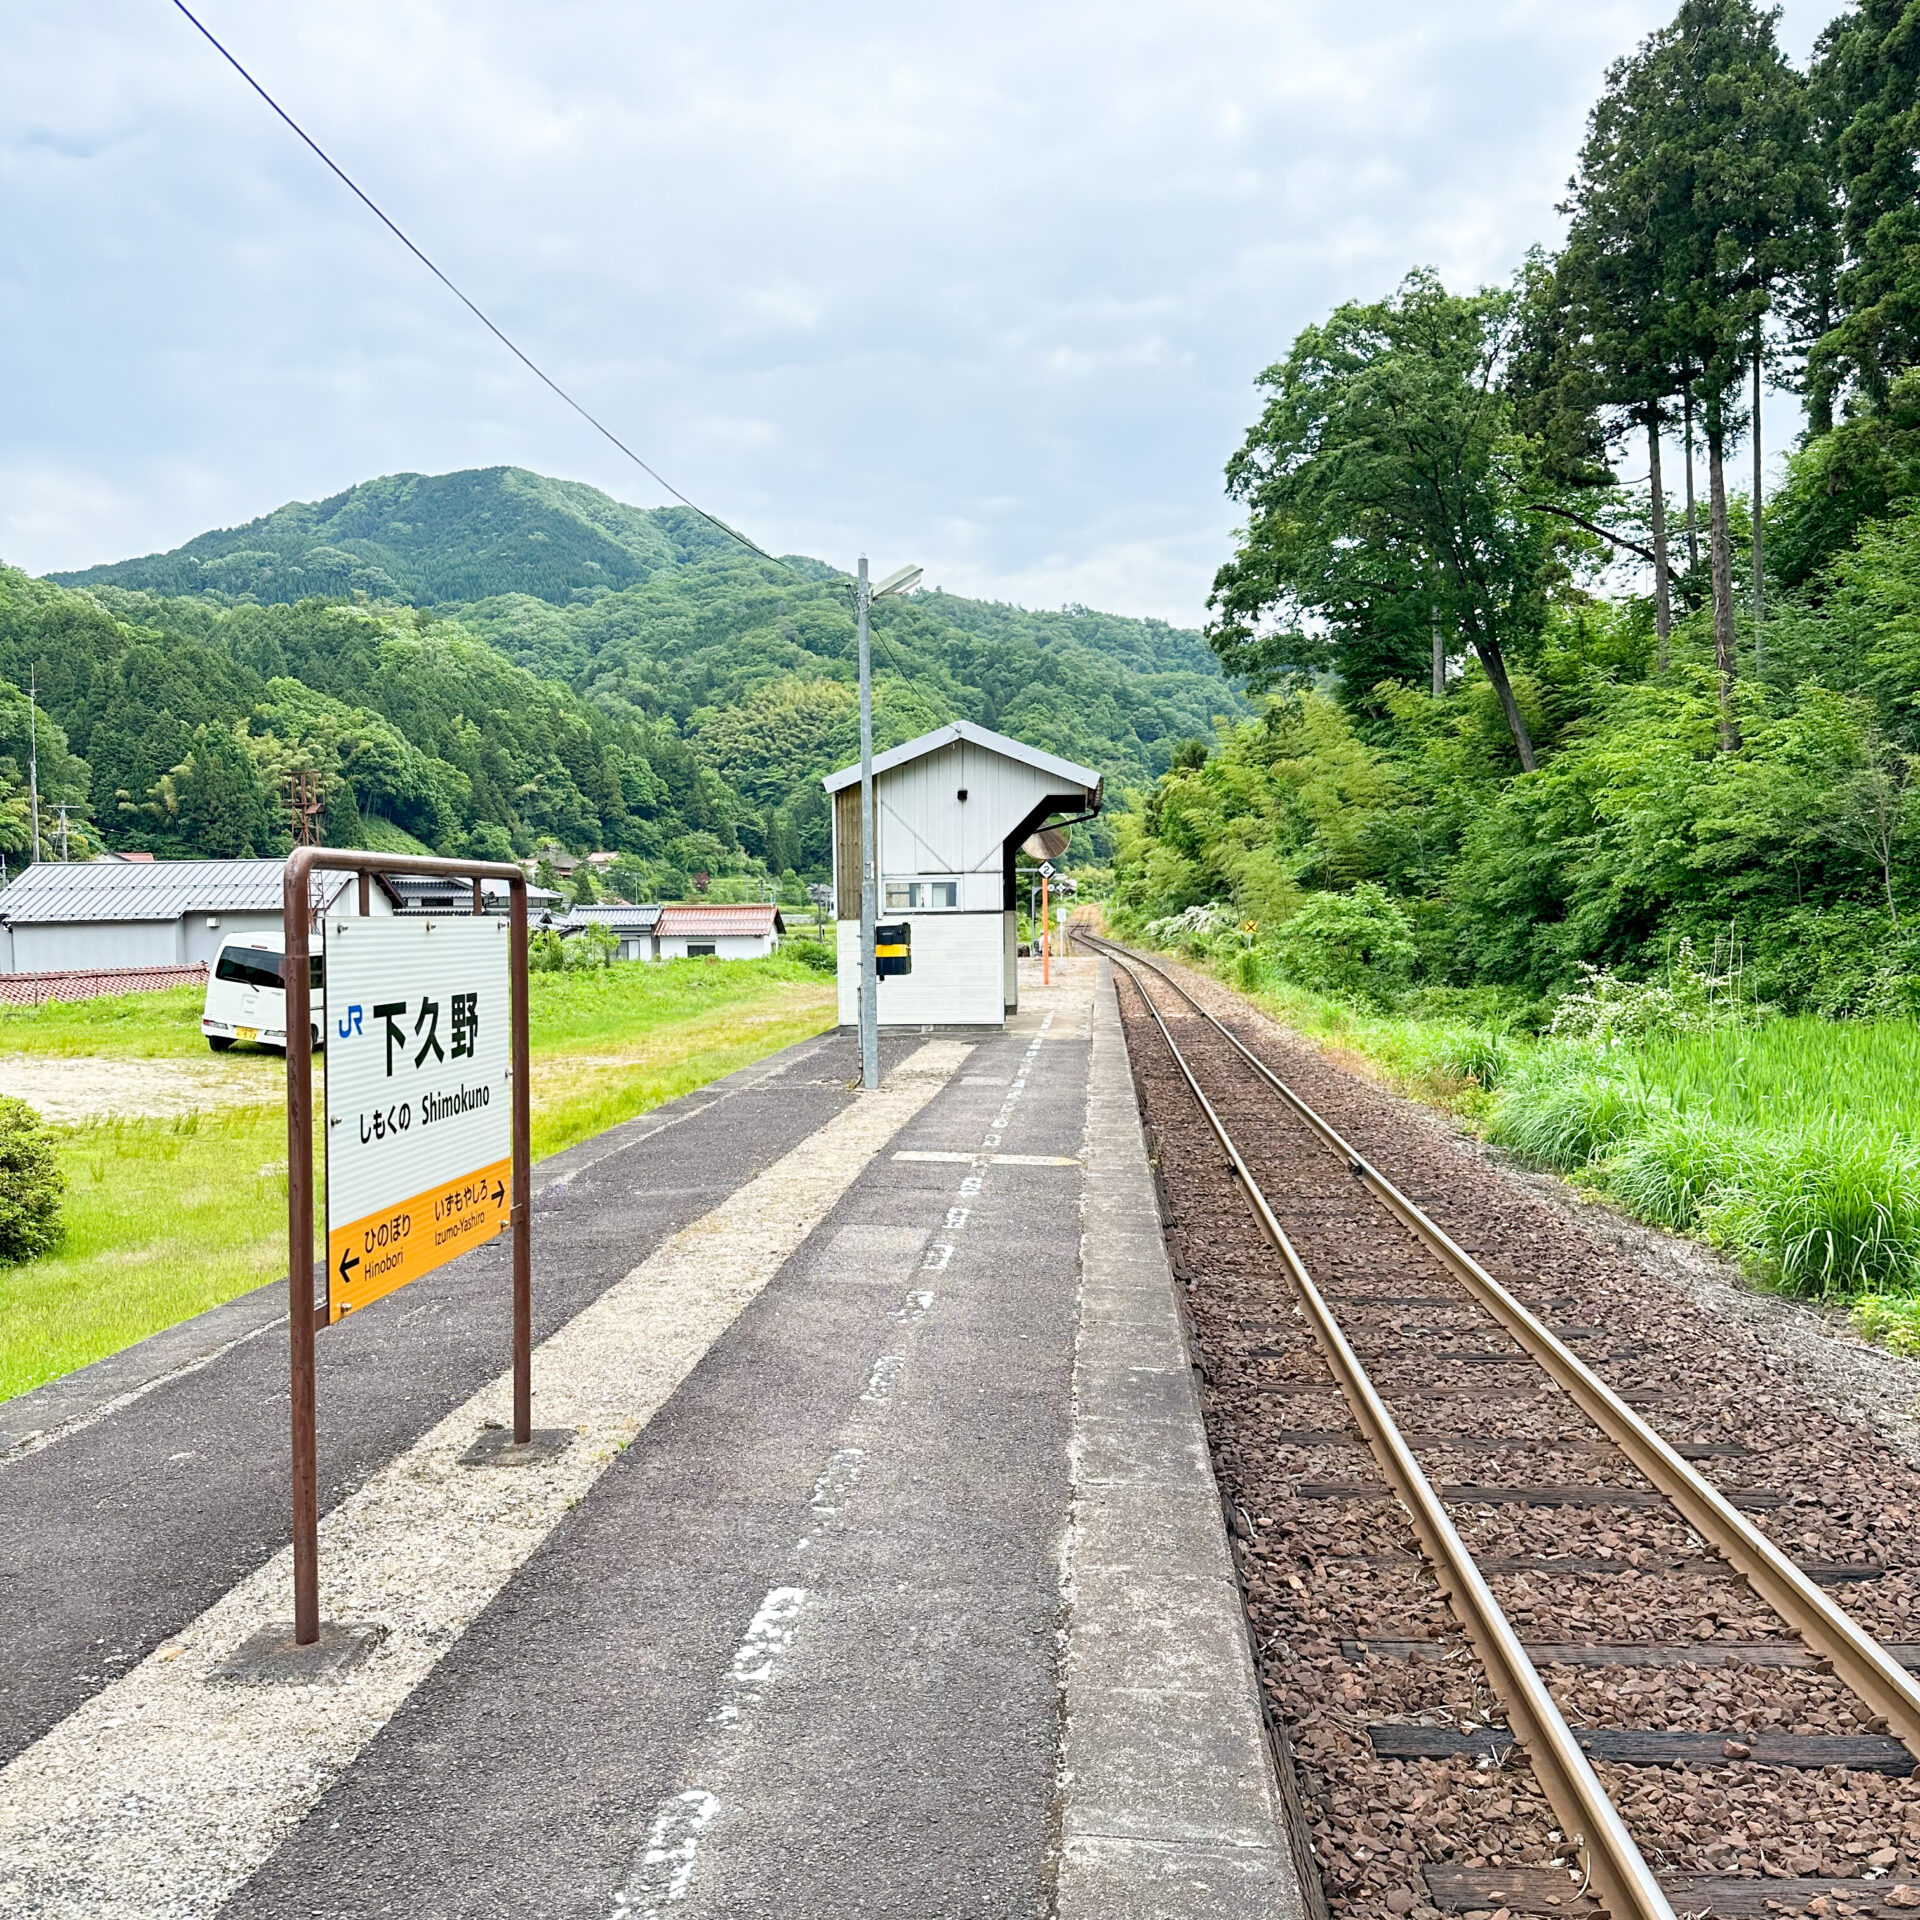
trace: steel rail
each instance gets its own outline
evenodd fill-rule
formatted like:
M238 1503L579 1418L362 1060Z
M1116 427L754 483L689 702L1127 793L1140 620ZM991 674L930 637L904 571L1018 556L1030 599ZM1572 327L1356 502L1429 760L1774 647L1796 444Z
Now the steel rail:
M1127 960L1110 956L1132 981L1247 1196L1258 1223L1283 1262L1324 1355L1383 1474L1404 1507L1451 1610L1478 1654L1568 1843L1587 1871L1590 1886L1616 1920L1675 1920L1674 1910L1626 1827L1415 1457L1141 981Z
M1920 1760L1920 1684L1876 1641L1517 1299L1358 1152L1165 969L1137 954L1128 958L1151 970L1230 1043L1258 1074L1430 1252L1436 1256L1704 1539L1877 1716ZM1117 954L1112 942L1090 941Z

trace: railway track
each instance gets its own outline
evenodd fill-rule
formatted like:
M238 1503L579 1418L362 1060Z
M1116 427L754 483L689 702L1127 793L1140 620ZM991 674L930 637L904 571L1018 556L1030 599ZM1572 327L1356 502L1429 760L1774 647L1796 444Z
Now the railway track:
M1400 1190L1185 986L1153 962L1075 928L1075 937L1113 961L1205 1382L1210 1438L1227 1492L1265 1689L1301 1745L1302 1826L1335 1911L1573 1914L1886 1916L1920 1908L1920 1646L1876 1637L1836 1597L1907 1580L1889 1564L1884 1524L1867 1552L1838 1525L1809 1526L1808 1487L1768 1484L1769 1450L1748 1445L1736 1411L1705 1388L1713 1357L1642 1351L1618 1322L1579 1323L1579 1297L1536 1298L1518 1272L1499 1280L1424 1208ZM1779 1538L1794 1530L1818 1552L1789 1555Z

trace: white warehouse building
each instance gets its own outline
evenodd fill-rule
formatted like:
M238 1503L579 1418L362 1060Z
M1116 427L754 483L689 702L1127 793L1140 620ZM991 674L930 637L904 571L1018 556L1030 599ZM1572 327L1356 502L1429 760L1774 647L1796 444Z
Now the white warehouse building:
M107 857L80 863L41 862L24 868L0 893L0 972L144 968L208 964L228 939L253 937L278 950L282 936L282 859L139 860ZM335 872L315 875L313 897L329 911L358 913L351 875ZM373 914L393 913L396 897L384 877L369 889Z
M969 722L957 721L874 757L879 919L910 924L911 973L878 981L877 1012L881 1026L1001 1026L1018 1005L1016 855L1023 841L1050 821L1091 819L1103 802L1099 773ZM823 781L832 799L840 1022L857 1024L860 965L860 771L857 762Z

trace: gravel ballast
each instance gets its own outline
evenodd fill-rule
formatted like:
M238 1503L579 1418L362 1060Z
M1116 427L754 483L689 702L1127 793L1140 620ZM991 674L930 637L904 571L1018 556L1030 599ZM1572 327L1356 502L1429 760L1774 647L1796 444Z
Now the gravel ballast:
M1761 1765L1752 1749L1786 1736L1873 1736L1869 1710L1828 1674L1789 1661L1799 1644L1471 1300L1208 1027L1161 987L1154 999L1451 1513L1522 1639L1543 1648L1600 1643L1685 1649L1660 1665L1541 1665L1550 1689L1574 1727L1721 1735L1714 1765L1597 1767L1649 1861L1661 1874L1832 1878L1856 1903L1919 1904L1920 1782L1865 1768ZM1188 1300L1216 1468L1230 1504L1267 1698L1291 1738L1329 1905L1339 1915L1434 1912L1427 1869L1565 1868L1572 1855L1521 1755L1392 1760L1375 1753L1369 1727L1483 1728L1504 1718L1353 1425L1236 1182L1131 984L1121 1002L1165 1197L1169 1251ZM1920 1641L1920 1467L1912 1447L1920 1368L1837 1337L1818 1314L1746 1293L1709 1259L1504 1165L1438 1118L1346 1073L1218 985L1183 972L1182 983L1676 1444L1796 1560L1882 1572L1828 1590L1883 1641ZM1426 1642L1411 1655L1355 1647L1372 1639ZM1782 1659L1757 1665L1739 1650L1758 1644Z

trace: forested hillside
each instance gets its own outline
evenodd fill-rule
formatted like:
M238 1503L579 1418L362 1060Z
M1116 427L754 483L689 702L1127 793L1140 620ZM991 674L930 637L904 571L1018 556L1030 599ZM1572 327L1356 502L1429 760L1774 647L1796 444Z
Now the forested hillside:
M856 647L849 578L814 560L760 561L685 509L632 509L590 488L508 468L440 476L394 475L150 557L38 582L0 570L0 678L24 687L35 676L61 759L42 741L43 799L67 802L87 839L165 853L263 851L286 844L285 776L309 768L320 777L326 838L502 854L547 842L628 852L642 865L635 882L677 893L695 872L824 870L830 829L818 777L857 753ZM1176 743L1248 710L1198 633L1076 609L1051 614L923 592L875 606L876 734L882 747L963 716L1097 766L1116 784L1145 784L1168 765ZM0 849L15 857L30 836L9 696L0 692Z
M518 591L562 603L577 591L632 585L681 562L731 544L701 517L683 509L641 510L622 504L592 487L506 468L435 475L400 474L365 482L319 503L292 502L242 527L206 532L171 552L53 577L63 585L124 585L168 596L211 594L273 603L356 593L423 606Z
M1606 76L1570 185L1565 245L1525 260L1507 284L1458 293L1418 269L1387 299L1349 304L1305 331L1259 380L1260 412L1226 474L1247 523L1215 584L1209 637L1224 665L1265 691L1265 710L1211 751L1197 742L1141 802L1122 845L1118 907L1133 926L1211 905L1214 937L1304 981L1344 926L1345 989L1385 1000L1410 989L1496 991L1521 1013L1580 983L1583 964L1662 979L1681 947L1737 959L1747 999L1843 1015L1920 1009L1920 60L1911 9L1892 0L1850 6L1825 30L1806 73L1779 52L1772 16L1743 0L1693 0ZM1789 388L1804 395L1805 435L1769 498L1753 495L1756 401Z

